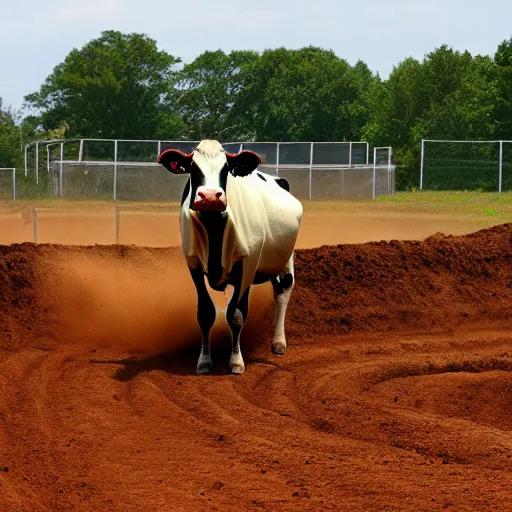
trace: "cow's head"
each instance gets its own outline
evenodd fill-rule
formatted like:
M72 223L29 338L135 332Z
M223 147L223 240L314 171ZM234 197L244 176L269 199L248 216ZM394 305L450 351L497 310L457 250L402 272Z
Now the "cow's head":
M212 140L202 140L193 153L186 154L174 149L163 151L158 158L158 162L171 172L178 174L190 174L190 209L197 211L206 211L210 210L223 211L227 208L227 200L226 193L228 172L235 176L246 176L256 169L261 162L260 157L251 151L243 151L237 154L226 153L219 142Z

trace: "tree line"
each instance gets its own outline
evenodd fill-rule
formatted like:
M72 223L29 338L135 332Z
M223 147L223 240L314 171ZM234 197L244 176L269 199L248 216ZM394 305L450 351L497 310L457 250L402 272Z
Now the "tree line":
M156 41L142 34L126 34L116 31L106 31L79 49L74 49L55 68L38 90L25 97L26 116L18 121L14 113L0 104L0 167L22 167L22 145L32 140L63 137L188 140L216 138L222 141L367 141L372 145L393 147L400 189L418 185L420 140L424 138L441 139L512 139L512 37L499 45L494 56L473 56L467 51L461 52L444 45L427 54L422 61L408 57L394 67L385 81L360 60L353 66L330 50L314 47L293 50L282 48L254 51L206 51L190 63L183 64L180 58L158 49Z

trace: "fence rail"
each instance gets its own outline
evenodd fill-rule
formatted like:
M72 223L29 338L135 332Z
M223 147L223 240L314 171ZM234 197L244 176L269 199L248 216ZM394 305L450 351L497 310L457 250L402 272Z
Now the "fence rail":
M92 161L127 162L156 162L161 151L171 147L188 152L192 151L199 141L138 140L130 139L65 139L63 140L35 141L25 145L25 176L28 175L30 155L29 148L33 154L33 163L36 173L36 182L38 178L40 159L40 148L46 148L47 171L51 160L73 160L79 162ZM282 164L299 164L320 165L325 164L349 166L356 165L368 165L370 152L368 142L227 142L222 145L228 152L238 152L245 149L253 150L261 156L264 164L278 166ZM56 154L56 147L60 154Z

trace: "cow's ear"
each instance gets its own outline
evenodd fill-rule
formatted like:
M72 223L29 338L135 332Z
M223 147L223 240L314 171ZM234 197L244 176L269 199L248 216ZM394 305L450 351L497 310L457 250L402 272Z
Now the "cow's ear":
M231 173L235 176L247 176L252 172L261 164L261 160L259 156L255 153L251 151L245 150L237 154L232 154L226 153L226 157L230 168Z
M178 150L173 149L169 149L164 151L159 155L158 162L171 172L177 174L182 174L189 173L190 171L193 154L194 153L186 154Z

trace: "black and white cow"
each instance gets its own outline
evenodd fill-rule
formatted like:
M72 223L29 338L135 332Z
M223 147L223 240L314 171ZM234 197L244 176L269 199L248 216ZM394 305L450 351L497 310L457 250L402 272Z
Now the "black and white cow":
M232 373L243 373L245 367L240 348L240 333L248 314L249 287L271 280L273 286L276 305L272 349L274 353L283 354L286 349L284 323L287 305L294 283L293 252L303 211L301 203L289 193L286 180L255 171L261 161L254 152L243 151L235 155L225 152L218 141L204 139L190 155L173 149L163 151L157 161L171 172L178 174L188 173L190 177L183 192L180 219L182 246L187 263L198 293L198 320L203 336L202 347L197 366L198 374L209 373L212 369L209 334L216 318L216 309L206 288L204 274L213 290L224 291L229 284L235 288L226 312L226 318L232 333L232 352L229 363Z

